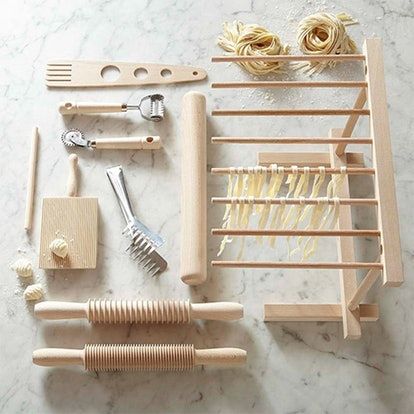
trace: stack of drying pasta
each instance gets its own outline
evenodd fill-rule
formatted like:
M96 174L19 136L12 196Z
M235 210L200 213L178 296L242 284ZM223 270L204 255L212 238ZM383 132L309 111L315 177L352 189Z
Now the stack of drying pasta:
M339 200L338 195L346 174L346 167L342 167L339 174L332 175L330 181L326 180L326 171L324 166L319 167L319 171L314 177L312 185L310 187L310 167L302 167L300 172L298 166L292 166L287 175L283 166L272 165L268 168L259 166L246 168L230 168L228 179L227 196L232 202L226 206L222 227L226 229L248 229L252 216L257 216L259 230L267 229L289 230L295 230L300 228L312 230L332 229L336 226L339 214ZM298 237L296 246L292 248L290 237L287 237L288 251L290 257L295 254L301 254L303 260L307 259L315 253L318 243L318 237ZM225 236L221 243L218 256L222 254L227 244L233 240L229 236ZM290 198L299 199L299 205L287 205L286 201ZM318 200L316 204L305 204L305 197ZM245 238L243 238L239 253L239 258L243 256ZM270 246L276 247L276 237L272 236L269 240ZM265 198L265 204L255 204L256 198ZM321 196L323 183L328 182L325 195ZM281 196L283 184L287 185L287 195ZM272 204L271 199L280 198L280 204L276 205ZM261 237L257 237L258 241L262 243ZM328 202L333 199L333 203Z

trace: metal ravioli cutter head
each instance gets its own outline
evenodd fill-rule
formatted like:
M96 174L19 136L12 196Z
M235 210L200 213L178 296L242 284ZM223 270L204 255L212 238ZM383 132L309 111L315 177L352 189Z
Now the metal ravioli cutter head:
M139 110L143 118L150 121L157 122L163 120L164 116L165 109L164 102L164 96L160 94L154 94L148 95L143 97L137 107ZM146 108L144 108L146 101L147 103Z
M83 133L80 130L76 129L71 129L64 131L62 135L61 134L61 139L64 144L65 145L69 147L77 146L86 147L88 146L88 142L85 138Z

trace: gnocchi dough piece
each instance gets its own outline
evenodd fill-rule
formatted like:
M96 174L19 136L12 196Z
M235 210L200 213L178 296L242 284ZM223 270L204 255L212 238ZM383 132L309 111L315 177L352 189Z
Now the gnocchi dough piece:
M65 239L57 238L50 243L49 247L52 252L52 253L61 258L65 258L67 256L68 252L68 244Z
M24 292L24 297L26 301L33 301L41 299L44 295L44 291L42 286L39 282L38 284L34 284L27 286Z
M9 267L16 272L18 276L26 278L34 276L33 275L33 268L31 263L28 259L24 258L21 258L17 260Z

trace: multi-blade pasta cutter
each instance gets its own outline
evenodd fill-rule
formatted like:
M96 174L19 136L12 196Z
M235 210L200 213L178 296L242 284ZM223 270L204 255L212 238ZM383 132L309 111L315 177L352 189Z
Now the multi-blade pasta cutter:
M127 250L132 258L138 261L148 273L152 276L164 271L167 267L167 263L163 257L157 253L156 249L162 245L164 241L158 234L154 233L138 220L134 214L132 208L126 188L122 168L120 165L106 169L106 173L115 193L127 224L127 226L123 232L129 235L131 242Z

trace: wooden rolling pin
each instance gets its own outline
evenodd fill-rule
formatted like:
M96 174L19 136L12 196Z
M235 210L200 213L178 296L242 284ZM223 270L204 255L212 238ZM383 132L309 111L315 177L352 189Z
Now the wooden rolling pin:
M181 196L181 266L180 275L183 282L190 285L198 285L204 282L207 276L207 249L206 245L207 231L206 165L206 101L203 94L196 92L190 92L184 95L181 120L182 136L182 173Z
M180 371L189 370L199 365L215 365L221 367L231 367L244 364L246 360L246 351L238 348L220 348L196 350L193 345L182 344L160 345L147 345L89 344L83 349L72 349L50 348L38 349L33 352L33 363L42 366L56 366L79 365L90 371Z
M218 302L193 304L186 300L165 301L161 300L150 301L128 300L90 299L84 303L50 301L46 301L36 304L34 310L35 316L41 319L73 319L84 318L93 323L137 323L186 324L195 319L218 320L225 321L236 320L243 317L243 307L240 303L228 302Z

